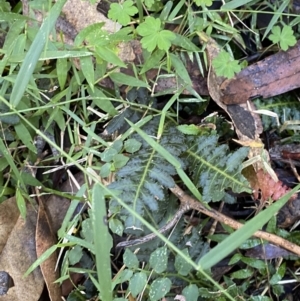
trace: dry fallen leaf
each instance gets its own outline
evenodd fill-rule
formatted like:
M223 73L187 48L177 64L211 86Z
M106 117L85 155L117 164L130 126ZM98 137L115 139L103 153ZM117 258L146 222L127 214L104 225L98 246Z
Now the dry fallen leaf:
M15 286L8 289L7 294L0 297L0 301L35 301L39 300L44 287L45 281L52 301L56 301L61 300L60 286L52 283L58 278L58 274L54 270L56 262L55 254L51 259L51 257L42 265L43 275L40 268L35 269L30 275L25 278L23 276L28 269L37 259L37 252L39 256L50 247L56 243L54 235L60 227L69 206L70 201L66 198L51 195L45 203L41 203L39 207L35 207L31 204L27 204L27 215L25 220L20 216L15 198L11 198L0 204L0 220L1 226L0 231L0 253L0 271L6 271L11 277ZM60 188L60 191L67 192L75 194L78 190L70 181L66 181ZM80 186L84 183L84 175L80 173L74 176Z
M28 204L27 209L27 215L25 220L20 216L18 217L12 230L7 238L7 240L0 257L0 270L5 271L10 275L14 282L14 286L8 290L7 295L0 296L1 301L34 301L39 300L44 287L44 280L40 270L40 268L35 269L28 277L24 278L23 276L27 270L37 258L35 244L35 231L37 219L37 208L34 208L32 204ZM3 204L8 201L13 201L10 199L0 205L0 212Z
M16 202L15 197L6 200L0 204L0 221L1 225L0 230L0 254L6 243L8 238L11 232L14 227L16 222L19 217L19 211Z
M53 194L46 200L45 205L49 213L49 218L51 222L52 228L53 233L56 234L59 229L60 228L65 216L70 204L70 199L59 196ZM60 192L64 192L66 193L75 195L78 191L78 189L74 183L69 179L63 183L58 189ZM75 181L77 181L78 185L81 186L85 183L84 173L80 172L74 175Z
M274 202L287 193L290 189L279 180L275 181L265 170L261 169L256 171L252 168L248 167L248 168L244 170L244 175L249 182L253 191L253 195L255 199L259 199L262 203L267 201L271 198ZM297 193L291 197L291 200L295 200L297 197Z
M221 50L219 46L213 39L208 37L201 33L200 37L206 44L206 49L208 57L210 67L208 77L208 87L209 93L212 98L221 108L225 110L232 120L235 127L236 132L240 140L245 141L250 141L255 140L257 143L259 140L259 136L263 130L261 122L259 115L253 112L254 106L251 102L241 104L231 105L227 105L221 101L224 96L220 88L225 79L224 77L217 76L212 65L212 60L218 56Z
M49 214L43 203L43 200L40 196L39 201L38 216L36 230L36 249L37 257L39 257L46 251L56 243L57 241L52 231L52 226L49 218ZM51 301L61 301L61 289L58 283L54 283L59 277L59 273L58 269L55 270L57 259L57 255L54 251L40 266L48 291L49 295Z
M220 88L222 92L221 101L226 104L232 104L245 103L248 99L259 96L266 98L278 95L297 88L300 86L299 80L300 66L300 58L299 54L300 44L300 40L295 46L286 51L281 51L245 68L232 79L227 79L222 83Z

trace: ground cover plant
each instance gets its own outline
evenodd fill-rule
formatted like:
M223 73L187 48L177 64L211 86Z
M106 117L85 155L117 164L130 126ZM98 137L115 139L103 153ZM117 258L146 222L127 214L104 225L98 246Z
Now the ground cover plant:
M288 1L164 1L148 0L105 2L70 0L56 0L8 1L0 0L1 33L0 124L0 164L1 208L0 299L7 300L178 300L283 300L297 299L297 265L300 254L298 225L300 202L298 196L299 137L298 64L298 17L296 4Z

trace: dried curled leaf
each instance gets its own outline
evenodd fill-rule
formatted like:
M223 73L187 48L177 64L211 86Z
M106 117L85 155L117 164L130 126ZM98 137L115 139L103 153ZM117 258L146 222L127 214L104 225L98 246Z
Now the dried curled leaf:
M245 176L248 180L253 190L253 195L255 199L259 199L263 202L268 200L270 198L275 201L282 197L286 193L291 190L290 189L280 181L274 181L270 175L262 169L261 169L256 172L253 170L248 170ZM295 199L295 195L290 199Z

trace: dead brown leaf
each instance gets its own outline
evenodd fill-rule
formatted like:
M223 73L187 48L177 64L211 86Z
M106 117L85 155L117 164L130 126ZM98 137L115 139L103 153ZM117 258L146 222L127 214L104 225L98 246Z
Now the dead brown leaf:
M262 60L257 63L251 65L240 72L232 79L225 80L220 86L222 95L220 101L226 104L237 104L244 103L251 98L258 96L265 98L278 95L296 88L300 87L299 77L300 69L300 40L295 46L286 51L281 51Z
M290 256L294 254L290 252L273 244L268 243L263 245L259 245L246 251L246 256L248 257L266 260L269 260L286 256Z
M13 197L6 200L0 204L0 221L1 225L0 230L0 254L6 244L8 238L15 225L17 220L19 217L19 211L17 206L15 197Z
M37 258L35 246L35 231L37 219L37 208L34 208L32 204L28 204L27 209L27 215L25 220L19 215L12 230L7 238L7 240L0 257L0 270L5 271L10 275L14 282L14 286L8 290L7 295L1 296L1 301L34 301L39 299L44 287L44 280L40 270L40 268L35 269L28 277L24 278L23 276L27 270Z
M59 229L63 221L70 204L70 199L59 196L53 194L46 200L45 205L49 213L49 217L51 224L52 230L55 235ZM59 191L64 192L75 195L79 191L75 184L70 178L59 187ZM80 172L74 175L75 182L76 180L80 187L85 183L84 173Z
M208 77L208 87L209 93L212 98L221 108L225 110L232 120L235 127L236 132L240 140L245 141L259 141L259 136L262 132L263 128L262 127L261 120L258 114L253 113L254 105L250 102L247 104L227 105L221 100L224 96L220 88L225 79L222 77L217 76L211 64L212 60L218 56L221 50L218 44L211 38L205 36L201 38L205 40L206 44L206 48L209 60L210 67Z
M54 235L60 227L69 206L70 201L69 199L52 195L46 202L42 201L39 207L34 207L30 204L27 205L27 215L25 221L19 214L15 198L11 198L0 204L0 220L1 226L0 231L0 253L0 271L5 271L10 275L14 283L13 287L9 288L7 294L0 297L2 301L37 301L40 297L46 282L50 297L52 301L61 300L60 286L52 283L58 278L58 273L54 271L56 260L55 255L47 260L42 266L43 275L40 268L35 269L27 278L22 277L28 269L37 259L37 254L39 256L50 247L56 243ZM78 190L71 181L67 181L60 187L60 191L63 191L75 194ZM80 173L74 176L80 187L84 182L84 175Z
M244 170L244 174L250 184L253 191L253 195L255 199L259 199L262 203L267 201L271 198L274 202L287 193L291 189L284 185L280 180L276 181L264 170L262 169L256 171L255 172L253 168L249 167ZM296 199L297 195L296 194L290 199Z
M42 198L39 198L39 203L37 224L36 229L36 249L37 257L39 257L57 242L56 238L55 238L51 228L51 224L47 210L44 205L44 202ZM61 301L61 289L58 283L54 283L59 277L59 271L55 268L57 260L57 255L54 251L40 266L48 291L49 295L51 301Z

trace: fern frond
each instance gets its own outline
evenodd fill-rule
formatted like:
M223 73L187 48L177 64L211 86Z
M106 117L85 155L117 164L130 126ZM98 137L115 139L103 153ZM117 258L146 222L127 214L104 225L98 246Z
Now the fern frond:
M103 133L105 136L110 135L117 131L119 134L125 132L129 127L128 122L127 124L126 119L130 120L131 122L135 123L143 117L144 111L139 109L138 106L130 105L134 103L136 104L149 105L152 101L152 107L156 107L156 100L150 97L148 91L144 87L139 89L133 89L129 91L127 95L128 105L121 113L113 118L108 124L104 132Z
M137 133L131 136L142 143L142 146L138 152L134 153L126 165L116 173L116 181L111 184L110 188L115 189L121 192L119 196L126 203L131 206L133 210L142 216L148 219L154 218L154 223L160 223L158 216L163 216L162 207L159 203L165 200L165 193L167 189L176 185L172 177L176 175L176 169L142 139ZM178 157L187 149L184 134L180 133L173 124L173 126L165 125L165 129L159 142L161 146L168 150L170 154L177 158L184 168L184 161ZM124 221L126 228L138 229L142 229L141 223L137 220L131 217L126 210L121 209L120 215ZM158 128L159 119L155 118L142 129L150 136L155 136ZM118 206L116 201L112 200L110 206L114 207ZM165 206L165 213L168 209L168 206Z
M300 120L300 104L298 100L294 97L287 95L283 95L285 96L280 96L263 100L257 99L253 101L257 109L261 109L268 110L277 114L280 119L279 120L281 124L289 120ZM265 130L272 128L277 127L277 123L275 118L265 115L261 115L263 124Z
M247 155L248 153L248 148L243 147L233 153L230 153L227 145L222 145L218 146L218 136L214 135L207 137L205 136L190 140L192 142L190 147L187 152L188 165L192 174L193 180L196 186L202 189L203 200L207 202L214 201L220 201L226 195L226 189L231 188L233 192L239 193L243 191L251 192L249 185L245 177L241 173L241 164Z

